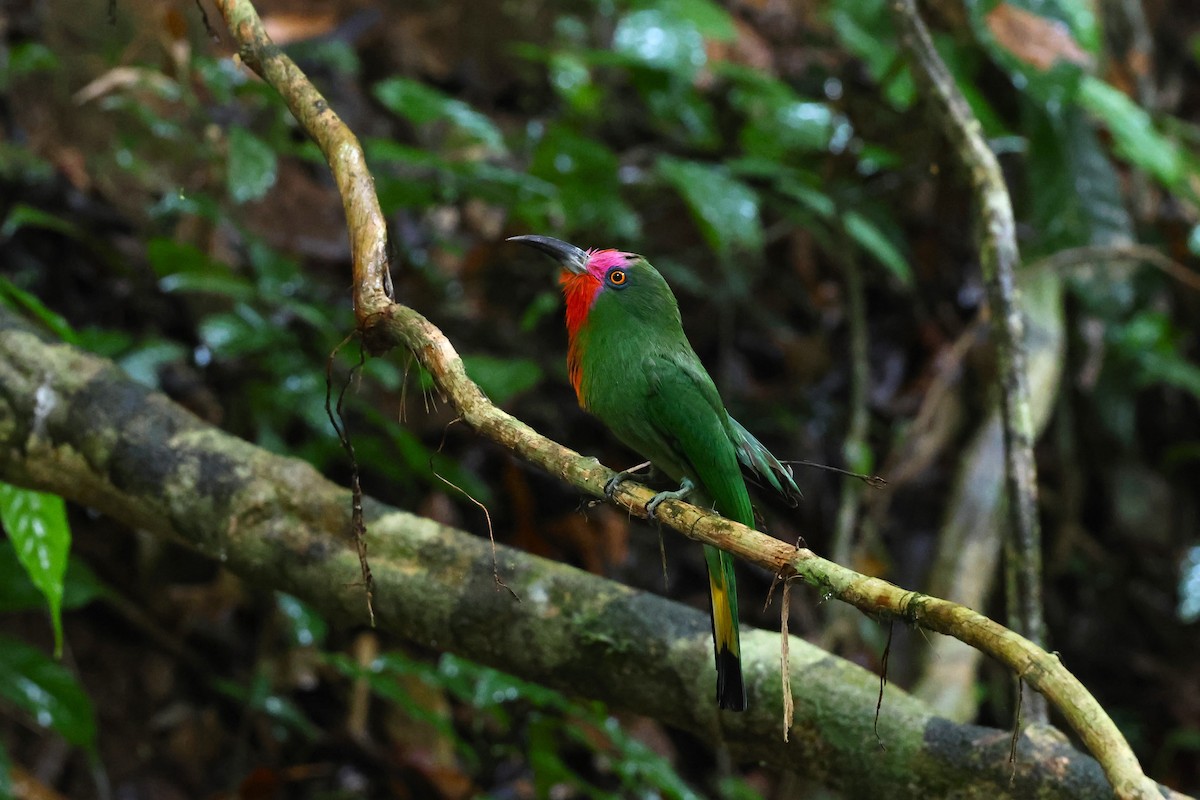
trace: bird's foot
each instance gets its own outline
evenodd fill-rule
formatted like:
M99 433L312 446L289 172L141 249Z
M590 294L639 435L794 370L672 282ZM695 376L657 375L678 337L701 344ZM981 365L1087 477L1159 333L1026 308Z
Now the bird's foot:
M650 519L655 519L658 506L664 501L669 499L680 500L684 500L694 491L695 487L694 483L689 478L684 478L678 490L661 492L652 497L645 508Z
M650 467L651 463L647 461L625 470L619 472L612 477L605 485L604 492L607 499L612 500L619 484L625 480L637 474L643 469Z

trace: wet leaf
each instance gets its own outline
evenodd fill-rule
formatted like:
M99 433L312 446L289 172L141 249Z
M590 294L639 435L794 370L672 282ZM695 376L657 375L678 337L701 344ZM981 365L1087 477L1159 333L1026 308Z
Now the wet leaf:
M622 198L618 176L620 164L613 152L598 141L581 135L564 125L554 125L547 128L534 152L529 169L530 173L548 186L557 187L557 198L564 221L563 228L588 230L617 239L634 238L638 232L639 219Z
M863 61L873 79L881 84L887 98L893 107L900 109L910 108L916 96L916 88L909 71L904 65L889 19L885 0L837 0L830 9L828 19L844 47Z
M278 169L277 157L273 149L265 142L242 127L232 127L228 132L228 152L226 166L226 180L229 193L234 202L239 204L263 198L276 182Z
M1099 79L1089 76L1084 78L1080 86L1079 102L1098 122L1107 126L1113 137L1116 151L1124 159L1146 171L1168 186L1179 187L1188 177L1187 165L1176 142L1165 137L1157 129L1149 114L1121 91Z
M46 601L40 590L33 584L18 557L12 542L0 540L0 612L25 611L43 608ZM69 558L63 581L62 609L68 610L81 607L106 594L108 590L84 562L73 556Z
M678 191L685 201L711 249L725 257L737 252L754 253L761 251L763 235L759 213L759 201L757 193L746 184L733 177L722 167L662 156L656 164L661 176Z
M61 655L62 643L61 613L63 596L63 580L66 569L71 538L63 499L56 495L48 494L0 483L0 519L30 580L44 596L49 607L55 639L55 653Z
M327 624L318 612L298 598L282 592L276 592L277 607L289 624L289 633L294 644L303 647L320 646L324 643L328 628Z
M705 64L706 58L703 36L695 24L658 8L647 8L630 12L618 22L613 38L612 50L634 62L644 66L676 73L691 77Z
M433 88L418 82L403 78L391 78L375 85L374 92L376 97L388 110L417 124L425 124L437 121L445 121L451 124L462 137L469 141L481 144L495 152L504 152L505 148L502 134L487 116L473 109L465 102L452 98Z
M1180 566L1180 578L1178 590L1179 597L1178 614L1180 621L1187 625L1200 620L1200 546L1194 546L1187 551Z
M96 729L91 702L78 682L66 669L23 641L0 635L0 695L29 714L40 727L54 729L71 744L92 749L95 743Z

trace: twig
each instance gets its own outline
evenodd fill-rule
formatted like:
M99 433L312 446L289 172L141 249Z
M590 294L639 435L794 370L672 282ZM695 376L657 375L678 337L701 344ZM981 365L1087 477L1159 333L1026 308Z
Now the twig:
M1019 261L1011 202L997 161L982 135L981 127L935 48L913 0L894 0L891 4L892 15L915 72L960 163L969 176L979 208L980 261L993 320L1000 381L1000 398L1005 448L1010 534L1006 545L1007 566L1015 592L1008 597L1010 622L1033 642L1043 647L1045 639L1041 581L1041 536L1038 509L1036 465L1033 454L1034 428L1024 340L1024 324L1017 299L1015 272ZM1044 723L1048 716L1044 702L1035 696L1029 703L1028 718L1032 723Z
M847 462L866 450L869 419L867 404L867 387L869 379L868 346L865 293L861 268L849 237L839 226L837 238L840 242L837 258L841 265L845 283L850 365L849 396L849 418L842 450ZM843 479L835 531L832 540L831 559L839 563L850 563L861 510L862 483Z
M1054 272L1088 266L1101 265L1109 266L1121 263L1136 262L1149 264L1191 289L1200 291L1200 274L1190 269L1153 247L1145 245L1124 245L1120 246L1083 246L1060 251L1027 265L1024 271L1030 273L1044 270Z

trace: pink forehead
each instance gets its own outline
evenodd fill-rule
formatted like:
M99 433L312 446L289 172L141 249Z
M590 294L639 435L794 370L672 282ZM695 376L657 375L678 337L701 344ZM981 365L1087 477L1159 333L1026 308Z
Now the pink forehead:
M612 267L625 264L634 257L632 254L611 249L597 250L588 250L588 268L591 273L598 278L602 278Z

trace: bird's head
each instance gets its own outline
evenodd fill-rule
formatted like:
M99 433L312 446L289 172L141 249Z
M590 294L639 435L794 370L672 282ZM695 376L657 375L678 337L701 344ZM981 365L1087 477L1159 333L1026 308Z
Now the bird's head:
M619 301L612 304L623 307L636 316L659 316L669 308L677 315L674 298L662 276L641 255L610 249L583 249L554 238L540 235L521 235L507 239L528 245L553 257L562 267L559 281L567 302L567 325L573 334L585 322L599 298L607 296Z

